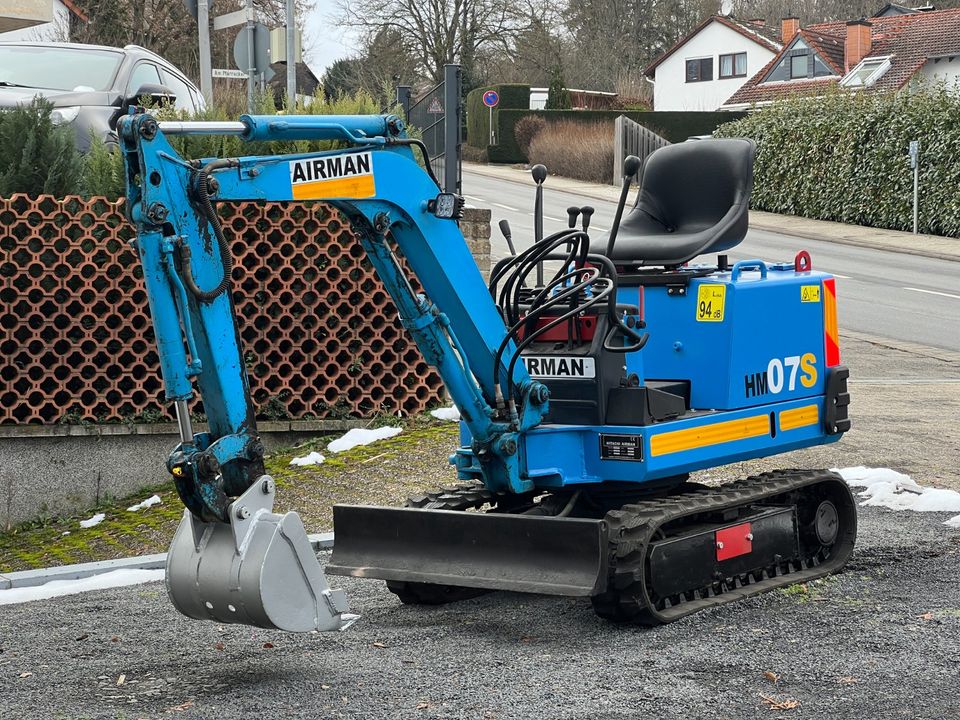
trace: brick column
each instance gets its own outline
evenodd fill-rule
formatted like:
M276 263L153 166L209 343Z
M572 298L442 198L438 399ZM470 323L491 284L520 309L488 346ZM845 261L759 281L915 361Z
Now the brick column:
M491 230L491 211L487 209L473 208L467 207L464 211L464 215L460 223L460 228L467 242L469 248L485 280L489 277L491 258L490 240Z

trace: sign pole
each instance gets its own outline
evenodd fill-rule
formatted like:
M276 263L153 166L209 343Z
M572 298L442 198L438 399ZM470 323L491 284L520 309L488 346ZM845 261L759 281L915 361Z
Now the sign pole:
M197 15L199 48L200 78L201 92L207 105L212 105L213 100L212 83L212 66L210 40L209 0L198 0L197 7Z
M253 19L253 9L252 0L246 0L246 7L248 14L248 20L246 24L246 31L248 40L247 57L248 87L248 95L247 110L248 114L253 114L256 64L254 59L255 45L255 23Z
M492 118L493 107L488 105L488 117L489 139L489 145L495 145Z
M918 234L918 191L919 169L919 155L920 145L919 141L911 141L909 145L909 153L912 167L914 172L913 183L913 234Z
M286 61L287 71L286 78L288 111L293 112L296 107L296 81L297 73L295 47L296 41L295 0L286 0Z

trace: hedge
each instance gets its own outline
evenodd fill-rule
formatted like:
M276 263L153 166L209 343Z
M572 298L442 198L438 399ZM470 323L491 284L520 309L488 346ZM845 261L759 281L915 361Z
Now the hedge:
M498 145L488 147L485 133L479 136L479 145L474 142L475 136L468 136L468 142L476 147L487 148L489 161L503 163L518 163L526 160L514 137L514 125L524 116L533 114L542 116L549 122L568 119L573 119L584 123L601 120L612 122L622 114L659 134L671 142L681 142L693 135L709 135L721 124L730 120L744 117L746 113L740 112L629 111L607 110L552 110L504 109L494 113ZM486 133L486 122L483 126Z
M530 95L530 86L525 84L500 84L477 88L468 93L466 100L467 131L466 140L468 144L479 149L486 149L489 145L489 124L490 112L482 100L484 94L491 90L497 91L501 99L493 112L493 120L496 127L498 121L498 117L501 111L514 109L525 110L529 109ZM494 162L502 162L499 160L490 160Z
M960 100L941 87L934 87L896 94L832 92L821 98L798 98L785 100L718 129L718 136L747 136L758 144L752 205L755 209L827 220L901 230L912 229L913 174L906 151L911 140L920 141L919 206L919 228L921 232L959 237L960 229Z

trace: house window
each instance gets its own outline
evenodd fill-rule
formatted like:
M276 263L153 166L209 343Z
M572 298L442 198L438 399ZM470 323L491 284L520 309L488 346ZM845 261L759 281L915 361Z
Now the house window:
M869 87L876 83L886 72L891 67L891 60L889 55L888 57L870 58L864 59L857 65L845 76L841 82L841 86L854 88L861 87Z
M713 79L713 57L688 60L686 62L686 83L694 82L709 81Z
M729 78L746 77L747 71L747 56L746 52L731 54L719 55L719 77L722 79Z
M808 77L808 68L810 56L806 53L802 54L794 55L790 57L790 79L804 78Z

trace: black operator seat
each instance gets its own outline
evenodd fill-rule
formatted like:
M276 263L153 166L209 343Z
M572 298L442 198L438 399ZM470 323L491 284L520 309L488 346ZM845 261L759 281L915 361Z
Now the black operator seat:
M621 223L610 258L618 265L674 266L682 264L702 254L728 250L743 241L748 228L748 209L753 183L753 167L756 145L752 140L743 138L694 140L662 147L648 156L641 171L640 188L635 205ZM598 245L606 249L605 240Z

